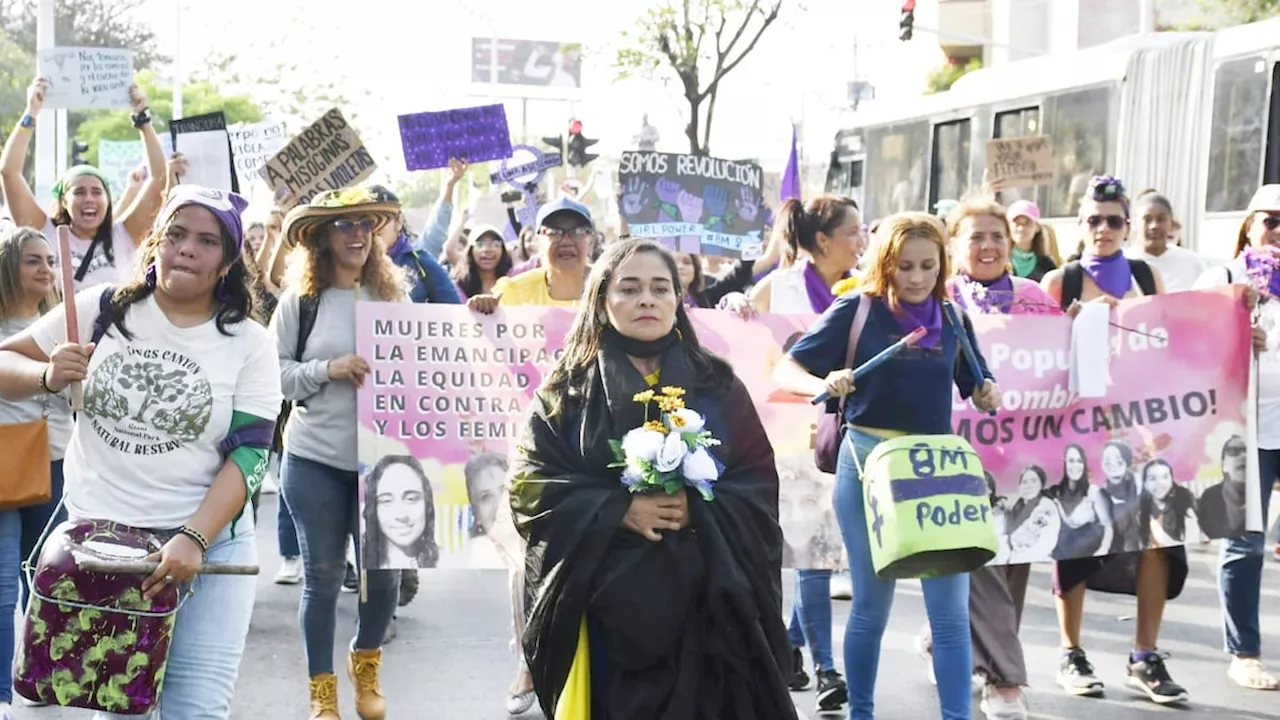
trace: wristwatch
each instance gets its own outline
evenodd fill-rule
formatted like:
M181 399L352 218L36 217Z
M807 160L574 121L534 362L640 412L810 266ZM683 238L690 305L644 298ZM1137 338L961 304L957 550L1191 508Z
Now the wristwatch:
M144 107L142 110L135 114L131 115L132 124L136 128L140 128L145 125L149 124L152 120L149 107Z

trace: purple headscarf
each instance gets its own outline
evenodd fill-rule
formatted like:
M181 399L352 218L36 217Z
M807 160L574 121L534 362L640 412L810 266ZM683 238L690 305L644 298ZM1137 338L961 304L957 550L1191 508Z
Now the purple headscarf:
M189 205L198 205L210 211L233 239L238 257L242 249L244 234L241 216L249 204L248 200L238 194L194 185L178 185L171 190L156 219L156 229L168 223L180 208Z

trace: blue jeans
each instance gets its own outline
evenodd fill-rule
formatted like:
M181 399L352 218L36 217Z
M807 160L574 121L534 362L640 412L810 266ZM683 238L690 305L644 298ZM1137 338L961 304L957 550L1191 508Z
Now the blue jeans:
M279 555L283 558L299 557L301 553L296 529L293 517L282 491L277 498L278 502L277 519L277 536Z
M1224 539L1220 543L1219 576L1219 590L1224 630L1226 651L1234 656L1252 657L1261 655L1260 622L1260 595L1265 552L1265 532L1250 532L1241 537ZM1280 450L1259 449L1258 457L1261 488L1262 514L1265 524L1273 487L1280 473Z
M15 627L14 618L19 598L19 581L22 558L20 551L20 539L23 532L19 509L0 511L0 668L12 668L15 645ZM0 701L12 703L12 673L6 671L0 679Z
M43 532L54 510L58 508L58 517L51 525L55 527L68 518L65 508L60 506L64 488L63 461L58 460L51 463L51 500L39 505L21 508L16 511L19 515L21 532L20 543L20 563L28 558L41 540ZM22 593L20 597L24 611L30 595L25 573L19 572L19 576ZM37 562L40 554L36 552Z
M844 661L849 694L849 720L871 720L874 716L874 692L883 635L887 626L894 596L895 580L877 577L872 563L862 484L854 455L855 447L859 464L882 439L850 428L841 443L833 498L836 515L847 551L853 590L853 602L844 640ZM973 665L968 608L969 590L968 573L920 580L933 640L933 664L937 680L942 720L971 720L971 676Z
M832 605L830 597L830 587L831 571L818 569L796 569L795 574L795 590L792 615L789 626L789 636L792 646L801 648L806 647L806 639L815 669L835 670L832 654Z
M287 501L295 522L304 570L304 578L299 617L310 676L332 673L337 603L345 571L347 539L354 533L357 537L356 558L360 557L358 542L358 473L335 468L286 453L282 466L281 494ZM367 574L367 600L359 602L354 649L371 650L380 648L397 606L400 572L392 570L369 570Z
M250 576L198 575L192 586L192 591L178 611L158 708L150 717L156 720L226 720L230 718L236 681L254 606L257 578ZM247 511L237 523L235 537L228 528L212 540L206 556L210 563L256 564L258 559L252 513ZM139 716L98 712L94 720L138 720Z

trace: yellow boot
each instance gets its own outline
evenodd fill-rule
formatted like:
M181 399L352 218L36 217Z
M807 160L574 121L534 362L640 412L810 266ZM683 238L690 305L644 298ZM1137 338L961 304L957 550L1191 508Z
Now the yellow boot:
M340 720L337 707L337 679L334 673L326 673L315 676L310 679L310 711L309 720Z
M382 657L382 649L370 650L353 650L349 652L347 668L349 677L355 688L356 696L355 703L358 716L363 720L384 720L386 713L386 700L380 689L378 675Z

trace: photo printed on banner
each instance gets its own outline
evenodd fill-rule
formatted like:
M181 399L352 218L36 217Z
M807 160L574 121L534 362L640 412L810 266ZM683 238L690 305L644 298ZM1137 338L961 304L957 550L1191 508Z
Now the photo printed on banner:
M766 212L763 202L763 172L758 164L683 154L638 151L623 153L619 166L620 212L626 220L632 236L652 238L679 252L754 259L762 254Z

